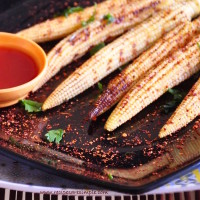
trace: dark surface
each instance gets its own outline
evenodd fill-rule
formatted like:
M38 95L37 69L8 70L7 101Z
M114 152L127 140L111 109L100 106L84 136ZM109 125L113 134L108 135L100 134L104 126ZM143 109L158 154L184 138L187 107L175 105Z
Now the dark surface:
M105 121L110 113L110 111L101 116L98 120L92 123L88 119L88 114L91 109L93 104L100 93L96 85L77 97L58 107L44 113L33 114L29 114L24 110L20 104L0 110L0 140L1 152L5 155L10 155L23 162L26 162L32 166L41 168L45 171L74 179L88 182L108 188L127 192L140 193L157 187L184 173L189 170L188 166L195 163L199 160L199 151L192 151L189 144L198 145L200 141L199 132L199 123L198 119L180 132L172 137L168 137L158 141L158 132L162 126L172 113L162 114L160 107L172 98L168 93L148 107L131 120L113 132L108 134L103 128ZM73 5L73 1L49 1L29 0L13 9L8 10L0 15L0 31L14 32L53 16L67 6ZM161 158L169 153L175 160L170 160L168 165L149 174L136 181L122 178L115 177L111 180L104 174L104 170L109 168L118 169L138 169L142 166L157 158ZM29 95L29 99L36 100L42 102L53 89L77 67L87 59L88 55L83 58L69 65L47 83L44 87L34 94ZM65 130L64 137L60 145L50 144L46 139L45 135L48 130L60 128ZM179 86L181 90L188 91L195 81L194 77ZM41 45L47 52L57 42L52 42ZM180 163L178 159L182 153L187 154L191 150L190 157L185 156ZM113 74L102 81L104 87L114 74ZM87 1L80 1L83 6L89 5ZM157 162L151 162L157 165L160 164Z
M64 188L81 189L102 189L102 188L95 186L91 184L82 183L69 179L49 173L45 172L44 170L42 171L36 167L36 168L29 164L29 165L19 161L19 159L14 157L10 158L10 156L6 156L2 154L0 154L0 180L5 181L10 183L21 184L32 186L36 186L57 188L61 188L66 189Z
M0 3L0 12L2 13L8 10L9 9L13 8L17 6L26 1L29 1L27 0L1 0Z
M75 189L103 189L100 187L94 186L93 184L85 183L80 183L79 181L75 181L48 173L32 166L22 162L19 162L18 158L8 155L0 154L0 179L8 182L28 185L32 185L46 187L70 188ZM2 24L1 27L1 31L13 32L15 29L20 23L15 24L15 17L12 13L18 12L18 10L21 11L21 6L25 7L31 4L35 6L35 1L29 0L0 0L0 20ZM8 25L7 23L14 24L14 27ZM13 12L13 8L15 11ZM27 24L24 25L27 26Z

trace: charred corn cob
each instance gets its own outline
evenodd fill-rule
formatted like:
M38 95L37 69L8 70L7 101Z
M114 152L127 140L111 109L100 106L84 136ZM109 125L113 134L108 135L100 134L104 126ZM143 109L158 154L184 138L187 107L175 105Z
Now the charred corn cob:
M83 11L79 12L72 13L72 14L66 17L62 16L37 24L29 28L23 30L17 33L19 35L30 39L35 41L36 42L43 42L61 38L64 37L69 34L80 28L82 24L82 22L86 21L92 17L94 16L96 20L102 19L105 15L109 13L112 14L117 10L123 6L130 3L133 3L138 0L107 0L103 2L98 4L84 9ZM173 2L180 2L184 0L162 0L163 4L169 5ZM159 3L160 0L158 0Z
M159 137L162 138L175 132L182 128L188 124L197 117L200 113L200 79L199 79L179 106L175 111L168 121L166 123L161 130L159 134Z
M199 18L193 22L182 23L176 28L167 34L148 50L145 52L123 71L112 80L110 81L106 90L99 97L95 104L94 108L90 114L90 118L95 118L103 113L109 109L119 101L126 93L131 87L137 79L138 79L150 69L154 66L171 52L177 49L186 43L186 42L194 33L200 29L200 18Z
M192 39L187 45L187 46L178 50L170 56L165 59L157 66L156 66L132 87L129 92L125 95L111 114L107 121L105 125L105 130L112 131L133 117L143 109L151 103L157 99L169 89L177 85L183 81L188 78L200 69L199 62L200 64L200 52L197 45L197 42L200 41L200 35L195 35Z
M70 63L74 59L81 57L90 47L104 41L110 37L115 37L121 34L135 25L135 24L140 22L149 17L154 11L155 6L159 4L162 1L154 0L140 0L130 4L130 3L126 5L119 9L113 16L115 18L115 22L108 24L103 20L101 21L96 21L83 28L78 30L64 39L60 42L49 52L47 56L48 62L48 69L46 74L41 82L37 84L36 88L34 88L34 92L39 88L60 70L64 66Z
M108 0L106 1L98 4L84 9L84 10L79 12L73 13L67 17L63 16L57 17L53 19L37 24L29 28L23 30L17 33L19 35L30 39L35 41L36 42L43 42L56 39L61 38L74 31L81 27L81 23L88 20L89 18L95 14L95 19L99 19L103 18L103 16L109 13L111 13L122 6L125 5L130 2L134 2L136 0Z
M183 2L185 3L176 4L169 8L160 12L155 16L152 17L136 27L99 51L92 58L87 61L73 73L63 82L59 85L56 89L47 99L44 103L42 109L46 110L56 106L68 100L81 93L90 87L122 65L133 59L146 49L166 32L170 31L173 28L178 25L181 21L188 20L195 16L199 13L200 6L193 1Z

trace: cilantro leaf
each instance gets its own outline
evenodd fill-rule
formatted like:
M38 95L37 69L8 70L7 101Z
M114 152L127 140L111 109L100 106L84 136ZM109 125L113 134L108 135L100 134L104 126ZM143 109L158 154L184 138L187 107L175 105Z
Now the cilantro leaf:
M109 24L115 21L115 18L110 14L106 14L108 15L105 15L103 19L108 23L106 24Z
M97 4L95 1L94 6L94 11L92 16L86 21L82 21L82 23L81 23L84 28L86 26L95 20L96 10Z
M45 135L46 136L48 141L51 142L56 142L54 143L59 144L62 139L64 132L64 130L62 129L58 129L56 130L52 130L48 131Z
M73 7L65 9L63 13L64 16L66 17L73 13L83 11L84 9L82 7L78 6L77 7Z
M20 101L25 108L26 111L31 112L40 112L41 111L42 103L36 102L37 101L27 100L22 100Z
M103 91L103 86L99 81L98 83L98 87L100 91L101 94Z
M182 100L184 96L182 92L176 89L169 89L168 92L173 95L174 100L181 101L182 101Z
M92 48L90 51L90 56L92 56L98 52L98 51L104 47L105 47L105 43L103 42L101 43L100 43Z
M174 109L177 105L177 102L174 100L167 102L166 104L161 107L163 113L164 112L166 114L170 112L172 109L173 111L173 107Z
M86 26L95 20L95 16L93 15L86 21L84 21L81 23L84 28Z
M161 110L165 113L167 114L168 113L172 110L177 107L180 102L182 101L186 94L186 93L180 91L176 89L169 89L168 91L172 96L173 94L173 99L165 104L166 105L161 106Z
M19 142L15 140L15 137L14 139L11 135L9 138L9 142L13 145L17 146L18 148L22 148L22 146Z
M108 174L108 177L111 181L113 178L112 174Z
M94 2L94 15L96 15L97 4L98 3Z
M56 13L52 16L55 18L60 16L64 16L67 17L71 14L77 12L83 11L85 9L79 6L76 7L71 7L66 9L62 12L60 13Z
M197 42L197 45L200 50L200 42Z

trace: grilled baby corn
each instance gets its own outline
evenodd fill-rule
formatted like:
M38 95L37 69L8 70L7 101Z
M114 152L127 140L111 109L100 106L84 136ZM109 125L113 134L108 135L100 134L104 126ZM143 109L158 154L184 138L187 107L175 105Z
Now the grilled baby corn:
M188 124L197 117L200 113L200 78L192 88L188 94L184 99L180 105L178 107L170 118L166 123L161 130L159 134L159 137L162 138L173 133L182 128Z
M88 50L92 46L104 41L110 37L115 37L121 34L132 27L136 24L144 20L150 16L154 11L156 5L161 3L157 0L139 0L128 4L123 6L114 13L113 17L115 18L115 22L108 24L104 21L106 20L96 21L88 25L88 26L78 30L64 39L60 42L49 52L47 56L48 62L48 69L46 74L41 82L37 84L36 88L34 88L34 92L39 88L52 77L64 66L68 64L74 60L84 55Z
M87 61L73 73L63 82L59 85L56 89L47 99L44 103L42 109L46 110L56 106L70 99L84 91L112 72L120 66L136 57L137 56L146 49L166 32L170 31L182 21L190 19L198 14L200 10L200 6L193 1L183 2L185 3L176 4L169 8L158 13L157 14L136 27L99 51L93 57Z
M185 47L180 49L175 52L170 56L163 60L159 65L155 67L133 86L130 90L122 99L114 110L111 114L107 121L105 125L105 130L112 131L130 119L138 113L147 106L157 99L169 89L177 85L183 81L188 78L200 69L200 65L198 65L200 62L200 52L197 43L200 39L200 35L195 35L191 40Z
M89 18L95 14L95 19L99 19L103 18L103 16L109 13L111 13L122 6L127 4L128 3L136 1L134 0L108 0L106 1L98 4L84 9L83 11L73 13L67 17L63 16L48 20L39 24L37 24L29 28L23 30L17 33L19 35L30 39L35 41L36 42L43 42L56 39L61 38L76 30L81 27L81 23L88 20Z
M90 114L90 118L94 119L109 109L119 101L128 91L134 83L137 80L151 68L157 64L161 60L167 56L170 52L174 51L186 43L186 42L196 31L200 29L200 18L199 18L193 22L182 23L176 28L167 34L161 39L153 46L145 52L123 71L113 79L109 83L107 89L99 97L95 104L94 108Z

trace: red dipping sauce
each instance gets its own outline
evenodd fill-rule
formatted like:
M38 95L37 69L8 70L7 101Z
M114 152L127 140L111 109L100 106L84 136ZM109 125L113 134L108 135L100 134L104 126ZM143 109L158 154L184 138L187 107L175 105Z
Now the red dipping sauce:
M30 56L23 52L17 49L8 48L0 47L0 89L5 89L18 86L28 82L33 79L37 76L39 71L37 66L34 60Z

